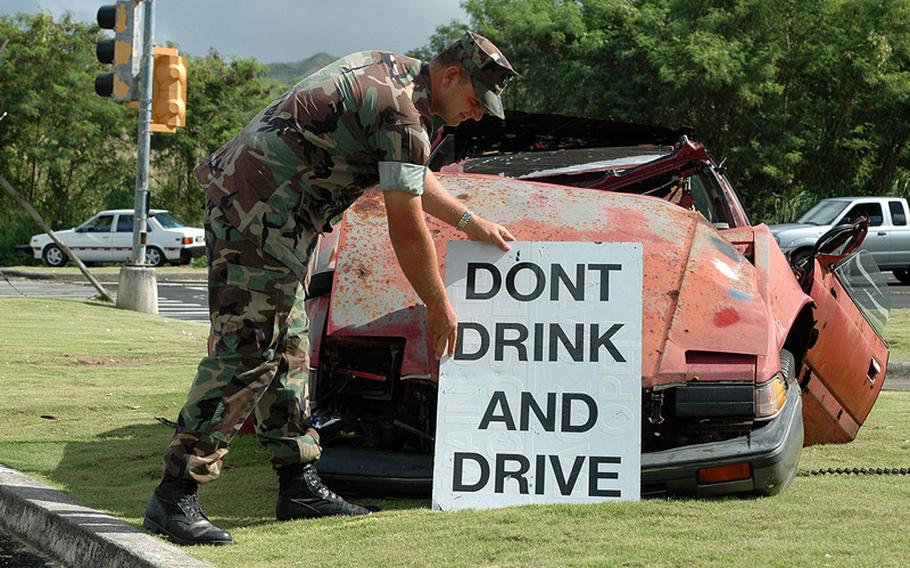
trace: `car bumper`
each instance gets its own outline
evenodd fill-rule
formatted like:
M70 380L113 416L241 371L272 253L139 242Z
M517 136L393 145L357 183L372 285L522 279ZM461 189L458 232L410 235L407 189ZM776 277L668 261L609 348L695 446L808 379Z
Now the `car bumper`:
M205 249L206 251L204 244L199 246L185 247L180 249L180 261L188 262L194 258L200 257L205 255Z
M799 387L794 381L789 387L787 402L779 414L763 426L745 435L719 442L691 445L663 451L643 453L641 479L642 497L669 494L713 496L747 493L776 494L786 488L796 475L803 442L802 404ZM320 475L337 491L367 495L430 495L432 488L432 456L343 448L327 448L318 464ZM747 463L751 466L752 476L747 479L719 483L701 484L697 481L699 469Z
M779 414L762 427L742 436L719 442L691 445L663 451L642 454L642 495L653 495L669 493L705 496L749 493L776 494L786 488L796 475L803 441L802 403L798 384L794 382L789 386L787 402ZM700 469L745 463L751 465L752 475L747 479L719 483L703 484L698 483L698 473Z

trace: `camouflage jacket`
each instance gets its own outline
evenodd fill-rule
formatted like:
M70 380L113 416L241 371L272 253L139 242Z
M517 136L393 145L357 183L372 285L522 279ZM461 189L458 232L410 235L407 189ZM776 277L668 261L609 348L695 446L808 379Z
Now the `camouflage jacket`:
M429 155L430 101L428 64L415 59L378 51L351 54L308 76L254 117L244 129L196 168L195 175L211 202L223 211L228 222L304 279L309 249L316 233L332 230L329 221L349 207L366 188L379 183L382 189L400 189L420 195Z

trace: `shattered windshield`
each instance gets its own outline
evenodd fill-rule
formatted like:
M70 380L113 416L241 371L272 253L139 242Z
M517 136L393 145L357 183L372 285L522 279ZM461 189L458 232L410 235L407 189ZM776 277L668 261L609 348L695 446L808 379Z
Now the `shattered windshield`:
M525 180L579 187L598 187L610 177L667 157L675 151L671 146L632 146L623 147L589 148L517 153L468 159L462 164L462 171L469 173L484 173ZM720 188L700 169L696 172L681 175L679 171L672 171L647 177L640 181L614 190L620 192L651 196L667 200L684 208L698 211L709 221L719 228L733 227L732 216Z
M601 172L608 170L623 170L656 160L670 154L674 150L670 147L649 146L593 148L530 152L476 158L467 160L462 167L465 173L485 173L520 179L542 180L556 176L577 175L594 170Z
M797 223L802 223L814 225L830 225L837 217L848 205L850 201L828 200L823 200L798 219Z

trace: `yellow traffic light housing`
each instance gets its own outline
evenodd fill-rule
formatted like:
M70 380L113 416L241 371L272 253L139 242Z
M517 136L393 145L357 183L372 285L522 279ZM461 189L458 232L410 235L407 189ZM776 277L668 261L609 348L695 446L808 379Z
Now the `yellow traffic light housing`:
M103 63L113 64L113 72L97 75L95 82L95 90L98 95L122 102L138 100L138 79L142 48L140 34L138 2L134 0L117 0L116 4L101 6L97 13L97 22L101 28L114 30L115 34L114 38L97 41L96 52L98 60Z
M187 58L179 55L179 51L175 48L154 47L154 63L151 132L166 132L175 133L177 127L186 127Z

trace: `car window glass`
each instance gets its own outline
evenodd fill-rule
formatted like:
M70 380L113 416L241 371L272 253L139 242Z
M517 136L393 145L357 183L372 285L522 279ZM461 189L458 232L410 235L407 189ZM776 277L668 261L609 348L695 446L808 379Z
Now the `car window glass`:
M889 318L891 306L891 297L887 282L870 253L865 250L861 250L857 253L850 256L835 267L834 272L841 284L867 320L881 337L884 329Z
M880 226L883 222L883 213L880 203L862 203L854 206L843 218L839 224L852 224L858 219L863 216L868 217L869 221L869 226Z
M892 220L892 224L896 226L902 226L907 224L903 203L900 201L889 201L889 208Z
M814 206L806 213L798 219L797 223L802 223L816 225L831 225L837 217L847 206L850 203L846 201L822 201Z
M167 212L159 212L151 215L162 227L166 229L182 228L186 226L178 219L169 213Z
M118 218L116 232L133 232L133 215L129 215L121 214Z
M725 204L725 200L720 188L707 177L703 171L686 179L688 191L693 201L694 209L700 213L711 223L727 223L733 227L731 217Z
M688 178L690 190L694 199L695 205L695 209L701 213L710 222L715 222L715 217L711 202L711 197L704 181L700 176L693 176Z
M83 227L83 232L110 232L113 220L113 215L102 215L91 221Z

